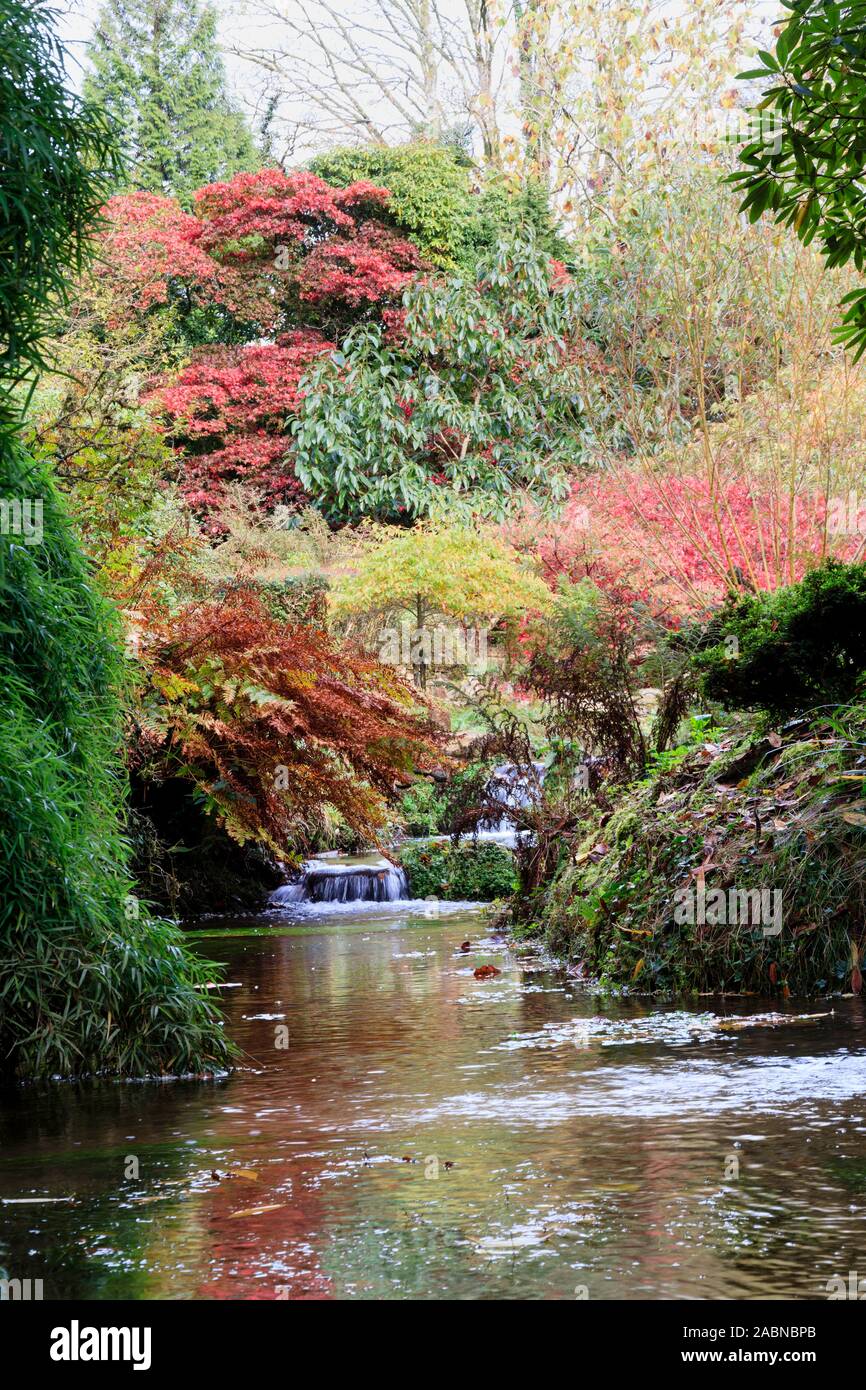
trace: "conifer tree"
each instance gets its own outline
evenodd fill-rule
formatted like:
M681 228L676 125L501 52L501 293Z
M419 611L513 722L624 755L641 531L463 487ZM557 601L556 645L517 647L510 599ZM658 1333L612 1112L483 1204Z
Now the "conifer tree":
M260 167L261 161L245 119L229 99L225 70L216 42L215 11L192 0L104 0L90 50L91 69L85 81L85 97L102 105L115 123L128 165L125 187L176 196L184 206L189 206L194 188Z

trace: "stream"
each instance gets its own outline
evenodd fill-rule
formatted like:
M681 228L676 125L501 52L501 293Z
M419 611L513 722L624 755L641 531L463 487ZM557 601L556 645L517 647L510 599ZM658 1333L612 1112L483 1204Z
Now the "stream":
M227 1027L244 1051L238 1070L216 1081L96 1082L20 1089L0 1109L0 1265L8 1277L43 1279L45 1298L442 1299L824 1298L828 1278L866 1272L866 1034L863 1003L701 998L694 1007L645 997L615 1000L589 993L568 974L491 936L483 908L428 902L288 902L256 917L200 921L190 935L204 954L225 963ZM826 1017L773 1028L722 1029L724 1019L782 1007L790 1013L835 1011ZM486 963L502 973L477 980L473 970Z

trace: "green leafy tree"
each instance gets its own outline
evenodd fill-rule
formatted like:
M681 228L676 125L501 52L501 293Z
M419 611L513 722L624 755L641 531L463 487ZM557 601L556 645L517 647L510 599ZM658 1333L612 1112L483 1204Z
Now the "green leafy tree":
M0 322L4 331L0 378L0 709L0 1078L107 1071L138 1075L198 1071L223 1066L231 1052L214 1006L202 991L211 971L185 951L179 930L153 918L134 896L127 870L127 846L120 833L123 781L117 753L120 742L119 669L122 661L114 616L94 591L47 470L23 449L12 387L42 362L41 335L68 294L63 272L87 259L92 213L102 202L117 160L101 111L67 94L61 49L51 27L52 11L33 0L0 0L0 175L4 216L0 245Z
M585 392L596 389L592 350L583 337L577 286L531 239L501 243L474 275L415 281L404 295L404 312L386 317L386 325L360 325L346 338L340 351L320 357L308 372L296 424L296 476L333 517L377 516L382 519L422 516L466 503L474 511L501 516L515 492L525 488L546 499L564 495L566 470L583 456Z
M312 170L334 187L345 187L357 180L370 180L388 188L390 195L385 219L416 243L427 260L447 271L472 271L479 259L494 252L502 237L533 236L541 250L568 263L572 249L558 231L547 190L539 180L529 179L520 184L488 172L480 189L470 158L456 146L418 141L394 147L362 146L332 150L316 157L311 163Z
M854 700L862 690L866 659L866 564L843 565L830 559L797 583L775 591L729 601L705 628L696 634L694 665L700 675L704 694L730 708L767 709L773 716L785 716Z
M343 188L358 180L369 180L388 188L390 194L385 218L413 240L428 260L449 271L465 263L469 249L473 209L470 163L458 150L433 143L419 142L395 147L363 146L332 150L315 158L311 163L312 170L332 186Z
M91 70L85 81L85 96L102 104L114 122L130 169L124 186L176 197L188 207L195 188L261 167L261 159L245 120L229 100L223 63L217 45L215 11L192 0L107 0L100 13L90 51Z
M408 615L415 623L415 651L411 653L416 679L422 687L426 684L427 646L417 636L428 631L431 621L446 618L464 625L494 625L502 620L522 617L527 611L544 612L551 604L551 592L545 583L522 565L516 554L492 529L454 525L445 527L379 528L362 548L356 565L334 590L331 604L336 617L366 613L386 622Z
M105 118L90 105L72 100L62 83L61 52L51 32L42 1L34 5L3 0L0 6L0 393L43 363L42 343L47 332L56 325L70 271L80 271L85 261L88 234L105 195L106 185L121 169Z
M760 131L740 152L745 168L730 177L744 195L741 207L754 222L767 211L774 215L776 222L792 228L804 244L817 240L829 269L852 262L859 272L866 266L866 186L862 180L866 148L866 2L857 0L853 3L827 3L823 0L782 0L790 14L778 37L775 53L759 52L760 66L740 75L744 79L761 81L765 92L756 112L762 117ZM845 312L837 336L854 350L856 361L866 350L866 288L857 288L844 296Z

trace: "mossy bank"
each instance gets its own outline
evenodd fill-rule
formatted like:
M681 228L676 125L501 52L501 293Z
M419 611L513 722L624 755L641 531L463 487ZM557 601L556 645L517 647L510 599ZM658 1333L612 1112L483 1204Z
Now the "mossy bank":
M860 991L860 958L866 932L866 801L866 707L856 703L819 719L793 721L778 732L740 721L714 742L696 746L675 767L651 776L614 795L616 810L591 812L556 876L532 908L534 928L554 953L581 962L587 973L609 986L645 991L745 992L791 994Z

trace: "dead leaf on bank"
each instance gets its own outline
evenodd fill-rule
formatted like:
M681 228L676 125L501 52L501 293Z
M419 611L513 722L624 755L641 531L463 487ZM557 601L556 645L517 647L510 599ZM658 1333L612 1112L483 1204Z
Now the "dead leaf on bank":
M842 818L846 823L857 826L866 826L866 814L859 812L847 811L842 813Z
M767 736L768 740L772 747L777 749L781 747L783 741L779 733L772 730Z

